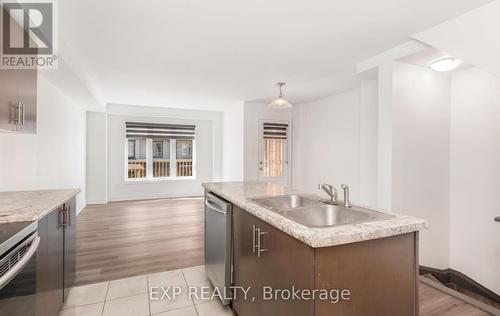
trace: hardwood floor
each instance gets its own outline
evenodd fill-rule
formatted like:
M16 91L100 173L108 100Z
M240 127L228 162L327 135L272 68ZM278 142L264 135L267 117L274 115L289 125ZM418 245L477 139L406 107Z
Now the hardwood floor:
M145 274L195 266L203 264L203 240L204 236L203 199L159 199L150 200L110 203L106 205L96 205L85 208L78 217L77 234L77 281L79 285L113 280ZM420 316L480 316L489 314L448 294L420 282L419 293Z
M166 199L118 202L101 205L88 206L78 215L77 236L77 285L86 284L117 279L144 274L194 266L203 264L203 242L204 234L203 199Z
M421 282L419 284L419 294L420 316L476 316L491 315L478 308L448 294L438 290Z

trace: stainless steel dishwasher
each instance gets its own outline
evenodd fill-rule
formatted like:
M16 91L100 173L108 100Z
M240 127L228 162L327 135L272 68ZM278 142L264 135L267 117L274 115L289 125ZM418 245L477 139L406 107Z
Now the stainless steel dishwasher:
M211 192L207 192L205 197L205 267L207 275L213 286L217 288L221 294L227 293L220 298L224 305L230 304L230 287L232 283L232 204L224 200Z

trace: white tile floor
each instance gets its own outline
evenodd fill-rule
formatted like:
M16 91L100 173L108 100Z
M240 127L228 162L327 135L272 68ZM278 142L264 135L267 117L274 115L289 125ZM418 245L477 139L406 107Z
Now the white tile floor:
M76 287L70 290L68 299L59 316L147 316L151 315L164 316L229 316L233 313L229 308L222 305L218 299L213 300L189 297L187 287L201 287L210 286L205 273L204 266L175 270L100 283ZM156 286L177 286L183 289L182 294L173 299L150 300L149 295L150 288Z

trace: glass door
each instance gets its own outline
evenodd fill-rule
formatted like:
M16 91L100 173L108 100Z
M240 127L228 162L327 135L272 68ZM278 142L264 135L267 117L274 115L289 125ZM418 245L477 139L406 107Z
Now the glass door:
M289 177L290 173L289 168L289 121L260 121L259 150L259 180L261 181L277 183L285 185L289 185Z

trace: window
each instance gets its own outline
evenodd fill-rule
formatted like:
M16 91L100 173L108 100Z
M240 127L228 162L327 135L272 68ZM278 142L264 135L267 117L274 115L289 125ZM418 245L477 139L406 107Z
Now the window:
M168 177L171 175L170 168L171 165L170 160L170 150L164 151L164 148L169 148L171 142L167 139L162 140L156 140L152 142L153 144L153 177L157 178Z
M130 159L134 159L135 157L135 140L128 140L128 158Z
M288 122L277 122L261 122L260 155L259 169L261 180L268 181L274 181L286 184L288 181L289 170L288 159Z
M147 149L147 143L146 139L133 139L128 141L128 146L129 150L128 155L128 178L136 178L143 179L147 177L147 155L146 157ZM131 148L133 148L133 152L131 152Z
M143 180L156 180L195 176L195 159L194 155L195 141L195 126L187 125L154 124L148 123L134 123L126 122L126 141L128 148L128 159L126 176L126 180L132 181Z
M176 146L177 176L192 176L193 164L193 155L192 157L193 149L193 140L176 140Z
M153 144L154 153L153 154L153 158L163 158L163 141L154 141Z

